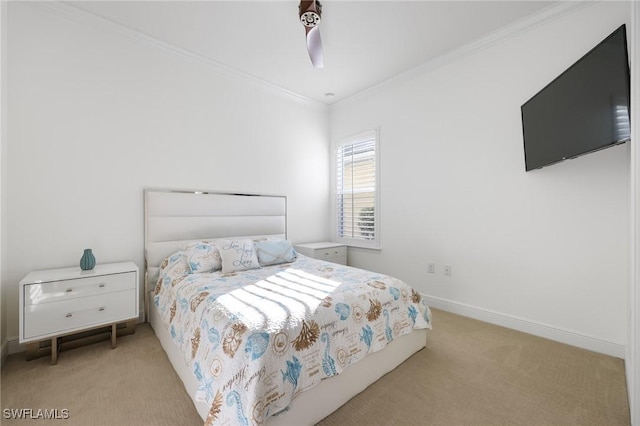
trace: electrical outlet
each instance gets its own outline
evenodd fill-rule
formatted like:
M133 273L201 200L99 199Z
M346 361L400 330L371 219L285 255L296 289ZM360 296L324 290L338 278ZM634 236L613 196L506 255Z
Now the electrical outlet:
M434 274L435 272L435 263L428 263L427 266L427 272L431 274Z
M447 276L451 276L452 274L452 269L451 265L444 265L444 275Z

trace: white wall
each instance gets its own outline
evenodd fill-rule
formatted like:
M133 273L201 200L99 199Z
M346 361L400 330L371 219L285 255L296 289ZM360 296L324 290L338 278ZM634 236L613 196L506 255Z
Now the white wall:
M627 382L629 396L631 424L640 425L640 271L640 148L638 144L640 124L640 97L640 6L639 2L633 2L632 9L631 56L631 111L636 111L632 116L631 128L634 130L632 135L631 162L631 247L630 266L631 274L629 297L630 302L629 317L629 337L625 362Z
M2 197L5 180L3 177L6 169L4 165L4 154L7 124L5 99L6 85L6 53L7 27L6 10L7 2L1 0L0 5L0 228L4 218L3 212L5 206L2 201ZM5 301L6 301L4 280L2 280L2 267L4 255L2 250L4 238L4 231L0 236L0 362L2 362L7 352L6 338Z
M3 282L7 287L6 308L7 334L10 339L18 335L18 282L29 270L76 266L85 248L92 247L98 262L132 260L143 270L143 187L187 188L287 195L289 239L300 242L328 238L329 186L328 114L325 108L287 98L198 61L174 55L133 38L94 28L91 21L55 15L41 6L13 2L9 5L8 86L9 130L6 157L6 185L1 197L6 209L2 230L6 263L2 264Z
M331 109L331 140L379 126L381 158L381 251L349 249L349 262L353 265L395 275L408 281L443 307L479 313L507 324L519 324L595 342L622 358L627 337L627 306L629 266L629 143L525 174L520 106L538 91L630 17L630 3L603 3L583 8L413 77L383 86L351 100L341 102ZM436 262L436 274L427 274L427 262ZM444 264L452 265L452 277L442 275Z
M134 39L92 28L91 23L52 14L43 7L14 2L9 5L8 118L11 124L2 158L2 269L5 338L17 337L17 283L29 270L76 265L84 247L92 247L100 263L132 259L142 268L142 188L151 186L275 193L289 196L289 237L297 242L328 239L330 229L327 140L331 140L379 126L381 139L382 251L349 250L350 264L400 276L445 306L460 306L563 331L622 348L627 338L626 305L629 264L629 145L624 145L530 173L524 173L519 106L624 21L629 21L629 3L600 3L518 35L429 72L333 106L330 123L324 109L285 98L196 61L165 52ZM426 262L437 262L437 274L426 274ZM442 276L443 264L453 265L453 277Z

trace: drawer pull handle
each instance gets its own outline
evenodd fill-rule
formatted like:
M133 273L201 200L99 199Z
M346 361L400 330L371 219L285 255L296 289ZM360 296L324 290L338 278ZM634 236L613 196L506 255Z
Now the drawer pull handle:
M106 287L105 286L105 285L106 284L102 283L97 287L102 288Z
M68 293L73 291L73 289L71 288L67 289L66 290L67 294Z
M67 313L65 317L67 318L72 317L72 313Z
M99 311L103 311L106 309L104 307L100 307L99 310Z

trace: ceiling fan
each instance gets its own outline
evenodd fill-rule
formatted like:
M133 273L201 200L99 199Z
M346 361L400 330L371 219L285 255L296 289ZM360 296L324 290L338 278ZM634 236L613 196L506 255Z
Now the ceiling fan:
M305 28L307 49L311 59L314 68L323 68L323 53L321 40L319 30L319 25L321 18L322 6L319 0L301 0L299 7L299 16L301 21Z

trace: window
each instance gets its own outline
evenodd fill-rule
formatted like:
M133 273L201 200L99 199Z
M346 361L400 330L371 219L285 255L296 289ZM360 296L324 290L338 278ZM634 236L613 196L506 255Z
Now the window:
M352 246L372 248L379 248L379 238L378 201L379 197L378 184L379 165L378 156L378 131L372 131L343 140L338 143L336 151L336 234L337 241Z

